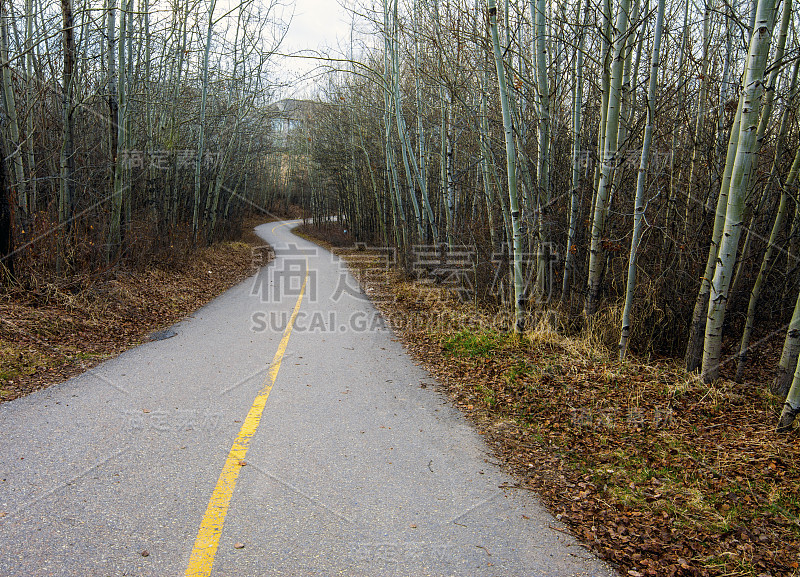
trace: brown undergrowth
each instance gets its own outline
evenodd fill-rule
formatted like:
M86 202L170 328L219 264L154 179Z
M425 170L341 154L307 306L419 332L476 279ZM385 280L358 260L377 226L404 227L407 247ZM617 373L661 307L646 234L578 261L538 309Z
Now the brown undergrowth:
M237 242L225 242L194 251L179 263L169 262L135 271L116 270L97 277L85 276L38 284L34 290L10 289L0 294L0 402L14 399L74 376L125 350L149 339L152 332L172 325L248 276L267 258L267 251L254 248L265 244L250 230L265 219L245 223L243 237Z
M436 376L449 396L469 416L519 482L513 489L536 491L555 516L570 527L574 534L627 575L797 576L800 559L800 451L796 437L774 434L780 401L765 392L765 386L741 385L725 379L708 386L673 362L618 362L597 346L597 341L562 337L551 329L558 319L546 318L521 338L507 332L508 317L459 302L438 287L410 280L391 270L378 275L363 251L339 249L378 307L418 361Z

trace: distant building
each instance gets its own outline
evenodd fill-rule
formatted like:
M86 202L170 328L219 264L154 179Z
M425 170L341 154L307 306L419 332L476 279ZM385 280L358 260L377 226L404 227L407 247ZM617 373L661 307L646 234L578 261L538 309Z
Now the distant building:
M297 130L306 130L309 122L321 103L309 100L289 99L283 99L269 106L269 111L272 115L272 128L275 148L284 148L288 146L290 136Z

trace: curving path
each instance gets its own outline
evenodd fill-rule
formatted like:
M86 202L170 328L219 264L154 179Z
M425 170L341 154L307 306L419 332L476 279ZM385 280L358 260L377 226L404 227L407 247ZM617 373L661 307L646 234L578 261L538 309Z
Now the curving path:
M566 534L528 492L499 488L513 481L498 469L479 435L434 388L419 386L433 379L416 366L357 289L357 284L331 254L290 234L290 223L270 223L255 230L276 249L276 261L174 327L177 336L137 347L76 378L0 406L0 576L151 576L196 575L241 576L605 576L615 574Z

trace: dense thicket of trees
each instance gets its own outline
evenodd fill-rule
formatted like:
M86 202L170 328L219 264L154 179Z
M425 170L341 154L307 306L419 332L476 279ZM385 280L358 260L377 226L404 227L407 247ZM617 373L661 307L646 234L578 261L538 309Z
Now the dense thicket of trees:
M772 391L787 399L781 427L789 426L800 409L800 312L798 250L800 238L797 19L792 0L754 0L747 2L668 0L387 0L354 8L359 44L330 77L319 106L290 138L294 150L276 155L271 126L269 63L281 30L272 0L217 1L135 0L0 0L0 51L3 113L0 177L0 248L4 278L24 285L44 276L97 270L171 246L212 242L234 229L247 206L270 207L281 187L283 203L301 197L317 220L337 214L358 240L395 246L409 271L433 270L448 258L468 265L469 273L458 277L479 299L494 300L515 310L515 329L523 330L537 314L618 342L620 358L629 350L685 356L687 366L713 381L725 365L738 366L738 379L771 325L786 336ZM429 265L418 267L423 252Z
M2 62L3 154L0 251L6 275L17 264L13 279L25 286L44 278L99 271L117 263L143 261L159 250L206 243L231 233L249 204L263 206L275 176L269 160L271 123L267 109L275 86L269 61L284 31L273 0L243 0L225 4L210 0L1 0L0 5L0 58ZM5 205L11 207L7 223Z
M713 381L724 364L744 364L765 333L753 334L754 326L775 326L787 336L775 393L786 396L792 382L800 339L800 302L798 298L798 135L797 100L798 42L792 0L758 0L733 4L720 0L620 0L584 1L386 0L357 8L357 25L366 33L359 60L333 76L322 98L325 102L311 129L310 205L321 216L333 205L359 240L396 245L411 271L417 245L444 245L443 252L468 249L477 256L472 278L481 297L511 303L522 322L543 310L566 325L614 335L623 358L627 350L686 356L687 367ZM741 339L739 355L724 352L722 336ZM800 389L789 401L791 422L800 405Z

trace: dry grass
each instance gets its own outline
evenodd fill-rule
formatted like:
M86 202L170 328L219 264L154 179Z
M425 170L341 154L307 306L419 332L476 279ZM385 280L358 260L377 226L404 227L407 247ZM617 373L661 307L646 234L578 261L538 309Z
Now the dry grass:
M510 314L462 303L441 289L412 281L392 271L383 290L374 294L389 322L394 323L412 353L436 375L454 402L471 417L524 487L539 492L551 510L597 552L620 567L623 573L650 575L701 575L800 576L800 448L794 438L774 434L780 402L762 388L723 380L710 385L684 370L678 360L644 362L632 356L624 363L616 360L621 308L613 305L599 312L590 336L570 336L559 316L552 312L534 319L529 330L520 338L509 332ZM657 330L643 325L664 315L645 303L638 331ZM417 315L446 322L409 322ZM350 267L368 267L361 258Z

